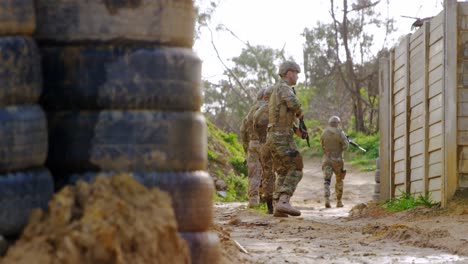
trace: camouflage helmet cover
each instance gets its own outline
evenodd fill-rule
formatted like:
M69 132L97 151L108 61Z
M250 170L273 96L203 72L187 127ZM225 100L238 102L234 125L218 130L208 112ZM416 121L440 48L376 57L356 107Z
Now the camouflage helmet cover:
M333 116L329 118L328 123L330 124L334 123L338 124L342 122L341 121L339 117L337 116Z
M292 70L297 72L300 73L300 66L296 63L293 61L286 61L280 64L278 73L280 76L284 76L287 72L288 70Z

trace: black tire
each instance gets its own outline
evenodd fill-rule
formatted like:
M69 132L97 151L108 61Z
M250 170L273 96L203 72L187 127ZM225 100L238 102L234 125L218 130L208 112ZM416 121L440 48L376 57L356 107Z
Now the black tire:
M81 112L66 112L48 113L50 146L47 164L54 174L59 176L64 174L79 173L90 171L188 171L203 170L207 167L206 138L206 121L201 113L193 112L124 111Z
M162 44L172 46L192 47L194 38L194 32L195 14L192 0L174 0L170 1L154 0L135 0L131 1L113 0L104 1L100 0L40 0L36 2L37 9L37 25L36 37L42 41L70 42L93 41L142 41Z
M179 232L195 232L206 231L212 226L213 212L213 202L214 188L212 179L207 172L201 171L195 171L193 172L154 172L140 173L138 172L130 173L137 181L149 188L156 187L163 191L166 191L171 197ZM74 184L79 180L83 180L87 182L92 182L97 175L101 175L110 177L119 173L107 172L91 172L82 174L73 174L68 177L68 184Z
M180 48L163 48L152 45L122 45L51 46L42 47L45 88L41 98L41 103L47 111L80 110L144 110L187 111L199 111L203 101L201 89L201 61L192 50Z
M377 169L375 172L375 181L376 183L380 183L380 169Z
M375 183L374 188L374 194L380 194L380 183Z
M44 165L46 159L48 146L47 127L46 116L42 109L36 104L31 106L16 106L0 108L0 173L32 168Z
M41 62L39 50L32 38L28 37L21 37L0 37L0 48L1 52L0 61L0 106L20 104L30 104L37 103L42 90L42 81ZM2 13L1 8L2 4L0 4L0 14Z
M34 0L0 0L0 35L31 35L34 31L36 27L36 20L34 4Z
M221 248L218 236L214 233L208 232L197 232L192 233L180 233L182 237L187 243L190 249L191 254L192 264L216 264L220 263L221 255Z
M47 169L18 172L0 175L0 235L10 236L19 234L27 223L30 214L33 209L38 208L46 209L49 201L53 194L54 187L52 177Z

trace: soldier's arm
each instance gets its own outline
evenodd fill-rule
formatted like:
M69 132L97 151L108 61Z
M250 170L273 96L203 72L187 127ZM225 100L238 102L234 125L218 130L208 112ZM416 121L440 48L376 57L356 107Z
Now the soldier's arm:
M301 108L301 104L297 97L289 87L285 86L283 86L281 90L281 95L280 93L281 98L286 104L288 108L288 110L293 112L298 115L301 115L302 113Z
M343 145L342 147L343 151L344 151L348 150L349 146L349 142L344 132L345 131L340 130L340 133Z

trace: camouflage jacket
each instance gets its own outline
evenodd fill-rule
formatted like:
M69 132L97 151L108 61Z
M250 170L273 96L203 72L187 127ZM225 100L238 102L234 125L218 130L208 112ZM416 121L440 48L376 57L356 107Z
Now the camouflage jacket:
M322 132L321 137L321 145L324 153L324 157L333 160L342 159L342 153L348 149L349 145L348 138L347 140L345 133L341 129L334 127L329 126Z
M244 118L241 125L240 130L242 144L245 152L248 148L249 141L252 140L258 139L259 138L254 136L256 135L253 135L253 118L254 114L258 109L259 108L262 101L257 101L250 109L248 113Z
M258 110L255 112L253 120L253 134L257 137L259 138L260 143L263 143L262 144L266 142L267 129L268 123L268 102L266 101L262 101Z
M292 133L292 128L296 119L297 114L301 113L301 105L297 97L293 92L292 88L288 85L286 81L282 80L276 84L273 88L272 93L269 100L268 107L268 112L269 122L268 127L273 127L283 129L291 128Z

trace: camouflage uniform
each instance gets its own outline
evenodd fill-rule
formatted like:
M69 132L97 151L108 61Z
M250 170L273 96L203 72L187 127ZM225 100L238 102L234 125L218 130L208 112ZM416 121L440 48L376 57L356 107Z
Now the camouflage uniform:
M251 108L242 123L241 130L241 134L243 146L247 153L248 182L249 208L259 204L259 190L261 182L262 174L262 168L260 162L260 145L258 136L253 134L253 118L254 114L258 109L262 101L263 93L263 89L257 96L257 101Z
M270 88L265 91L263 100L259 108L255 113L253 122L254 126L253 134L259 138L260 146L260 160L262 168L262 178L260 190L260 194L262 198L262 200L266 201L269 208L269 213L272 213L272 207L271 202L272 202L275 180L275 174L274 176L272 157L269 148L265 143L266 143L268 121L268 101L271 94L272 89Z
M301 104L291 88L286 81L282 80L273 87L268 105L269 109L269 122L267 136L267 144L270 150L273 160L273 164L276 174L275 190L273 195L274 203L279 205L280 203L285 204L290 208L289 200L303 176L303 162L302 157L297 148L296 143L293 137L293 124L296 118L296 114L301 114ZM299 213L292 215L300 215L300 213L297 209L291 208ZM288 211L283 213L291 214ZM277 211L275 207L275 217Z
M335 173L336 177L335 191L337 199L337 207L341 207L343 206L341 201L343 192L343 182L346 172L344 169L344 161L342 155L343 151L347 150L349 146L349 142L344 133L340 128L330 125L321 133L321 143L323 151L322 170L324 174L324 194L326 201L326 207L330 207L329 203L330 191L330 184L333 173Z

